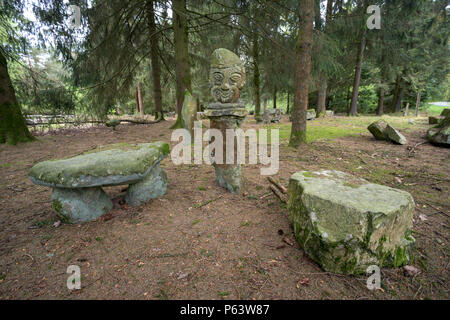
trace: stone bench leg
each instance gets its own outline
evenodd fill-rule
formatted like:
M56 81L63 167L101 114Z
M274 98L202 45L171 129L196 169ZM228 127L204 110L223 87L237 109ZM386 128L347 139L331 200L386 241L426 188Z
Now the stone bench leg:
M53 208L57 213L69 222L74 222L74 223L90 221L94 220L113 208L113 203L101 187L91 187L87 188L79 188L75 189L67 188L54 188L51 197Z
M162 169L158 163L145 178L134 184L129 185L125 199L128 204L133 205L139 205L151 199L159 197L166 193L167 185L168 178L166 172Z

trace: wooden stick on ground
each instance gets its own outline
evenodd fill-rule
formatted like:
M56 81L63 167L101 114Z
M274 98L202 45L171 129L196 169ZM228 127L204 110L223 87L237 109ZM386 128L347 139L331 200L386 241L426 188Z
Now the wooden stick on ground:
M281 202L285 203L287 202L284 196L283 195L275 186L271 185L270 186L271 191L276 195Z
M270 182L278 188L283 194L287 194L287 189L283 186L276 182L273 178L269 176L268 178L267 176L268 181Z
M414 149L420 145L427 143L429 141L423 141L425 142L421 142L414 145L411 149L408 154L409 157L411 157L411 156L414 151Z

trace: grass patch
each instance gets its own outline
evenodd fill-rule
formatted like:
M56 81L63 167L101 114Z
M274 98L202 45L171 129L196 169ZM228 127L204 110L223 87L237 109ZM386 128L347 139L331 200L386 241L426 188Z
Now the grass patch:
M6 163L0 164L0 168L8 168L15 165L24 165L27 163L23 161L19 161L19 162Z
M450 108L450 106L441 106L435 105L428 103L424 106L425 111L430 115L440 115L443 110L447 108Z
M241 227L250 226L251 226L251 221L246 221L241 223Z
M345 117L333 117L316 119L307 122L307 129L306 138L307 144L317 140L331 140L342 137L357 136L364 134L371 135L367 129L370 124L380 119L382 119L396 128L401 130L411 128L411 124L409 122L410 117L385 115L381 117L373 116ZM278 129L280 141L289 139L291 132L291 123L286 124L281 124L265 125L263 129L267 129L268 137L267 139L270 144L271 141L271 129ZM419 119L421 117L412 117L415 119Z

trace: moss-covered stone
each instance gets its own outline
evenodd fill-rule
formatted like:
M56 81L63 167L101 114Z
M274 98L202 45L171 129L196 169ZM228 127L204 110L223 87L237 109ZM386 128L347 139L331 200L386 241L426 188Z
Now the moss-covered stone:
M396 129L390 125L388 123L385 130L385 133L388 138L389 139L395 143L404 145L405 144L407 143L407 139Z
M133 205L139 205L147 201L161 196L166 193L167 185L168 180L166 172L157 164L152 170L150 174L138 182L129 186L125 199L128 204Z
M233 193L239 192L243 188L243 183L242 170L240 165L215 165L216 180L220 186L225 188L229 191Z
M81 155L66 159L41 162L32 167L29 174L31 180L37 184L53 187L64 188L75 188L125 184L137 182L150 173L152 166L154 166L169 154L169 144L162 142L155 142L135 145L129 144L118 144L100 147Z
M307 112L306 116L307 120L312 120L316 118L316 111L313 109L308 109Z
M447 116L447 117L441 120L435 127L431 128L427 131L427 140L433 144L440 146L450 147L450 116Z
M440 115L441 116L450 118L450 109L448 108L447 108L443 110L442 111Z
M301 171L294 174L290 180L288 192L288 204L289 216L294 229L295 236L307 254L327 271L346 274L360 274L365 273L368 266L374 264L380 267L387 266L398 266L406 264L411 259L411 247L414 241L410 233L414 208L414 202L412 196L404 191L372 183L345 173L337 171L324 170L316 172Z
M385 133L385 131L387 124L386 122L382 120L377 120L379 121L374 122L367 127L369 128L367 128L372 134L375 138L377 140L387 140L387 136Z
M197 103L190 93L186 90L184 97L184 101L183 103L181 115L182 115L182 122L183 128L187 129L191 134L191 138L193 139L194 135L194 121L196 120L197 116Z
M52 207L64 222L75 223L91 221L96 219L108 211L112 209L113 205L111 201L104 191L99 187L94 187L90 188L81 188L77 189L61 188L54 188L51 198L52 202Z

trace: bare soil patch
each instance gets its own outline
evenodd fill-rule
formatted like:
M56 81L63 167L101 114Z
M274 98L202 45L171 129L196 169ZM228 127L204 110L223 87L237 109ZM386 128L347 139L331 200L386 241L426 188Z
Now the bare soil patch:
M34 185L28 178L28 171L35 162L76 155L100 145L123 142L140 143L159 140L170 142L172 120L150 125L121 125L115 131L105 127L95 127L81 132L71 131L39 137L39 141L15 146L0 145L0 299L449 299L448 236L450 207L449 194L449 175L450 149L423 144L411 152L410 148L423 140L427 125L418 124L403 131L409 144L401 146L373 139L369 132L356 136L314 141L297 151L287 146L287 140L282 140L280 150L280 172L273 178L287 186L290 175L299 170L334 169L352 173L369 181L403 189L411 193L417 203L413 235L416 239L415 259L411 264L422 272L414 277L406 277L401 269L382 269L382 290L371 291L366 288L366 276L355 277L326 273L305 255L295 240L287 216L285 205L272 195L264 196L269 192L266 177L260 175L260 165L244 165L245 189L241 194L230 194L216 184L213 167L206 165L175 165L167 158L161 165L169 177L168 192L161 198L134 208L122 203L124 185L105 189L114 200L115 208L97 221L79 225L61 224L58 228L52 225L58 218L51 208L49 188ZM71 291L66 288L67 266L80 265L82 274L82 289ZM252 118L244 124L244 129L257 126ZM320 126L322 119L307 123Z

